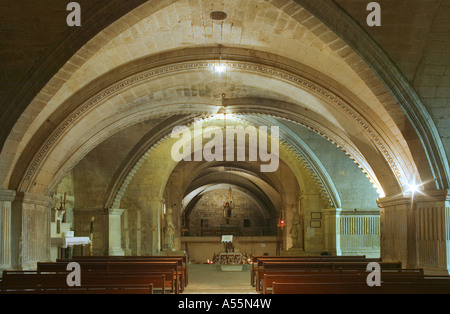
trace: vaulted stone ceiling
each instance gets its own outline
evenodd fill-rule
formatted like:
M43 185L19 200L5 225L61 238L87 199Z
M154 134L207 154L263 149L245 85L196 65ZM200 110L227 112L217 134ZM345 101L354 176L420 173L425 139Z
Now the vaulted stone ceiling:
M39 155L37 147L25 149L25 145L49 136L54 128L64 120L64 115L75 108L75 99L80 104L118 80L138 72L150 63L154 67L179 63L201 60L225 58L238 69L246 62L265 62L267 67L283 64L284 70L295 71L324 85L340 97L356 106L365 118L379 115L380 121L367 121L379 132L388 133L390 152L385 152L385 158L401 165L402 175L415 173L415 165L426 163L426 152L412 156L410 151L420 144L412 126L388 91L390 87L382 86L366 64L354 53L333 32L299 5L290 1L237 1L218 2L200 1L128 1L79 1L83 11L83 27L70 29L65 23L67 12L58 0L23 7L21 2L8 0L1 3L3 15L1 19L3 49L0 56L5 71L0 72L2 109L2 153L6 154L0 165L3 181L8 174L13 177L3 185L23 186L20 175L31 161L26 159ZM355 145L366 141L339 114L335 108L323 106L319 100L287 83L259 74L256 81L250 72L228 71L226 78L217 81L196 71L183 71L182 66L176 75L158 78L155 85L144 85L124 91L117 99L112 99L77 127L80 131L87 125L97 125L88 133L74 133L55 151L68 156L71 162L50 160L42 175L44 186L35 190L42 193L54 174L61 176L100 141L127 125L149 118L154 112L138 117L135 108L153 102L165 107L167 112L180 113L180 107L170 107L164 100L176 103L177 97L185 103L199 103L203 97L208 104L221 105L220 96L224 91L230 99L251 99L256 97L280 102L281 109L295 104L318 115L309 115L304 124L310 126L315 117L327 117L329 130L314 129L339 145L353 152L352 156L371 174L374 161L366 158L379 158L371 144ZM450 118L438 109L448 109L448 93L446 81L449 46L445 42L450 29L440 26L448 16L448 5L441 1L429 1L427 7L401 4L394 5L389 1L381 1L383 12L383 26L377 29L365 27L366 1L335 1L366 30L393 60L429 107L438 126ZM225 10L229 15L225 24L209 20L209 12L214 9ZM252 112L251 101L241 106L233 100L236 112L246 114ZM378 177L387 186L392 177L383 177L386 170L379 170ZM448 136L445 126L440 128L442 142L446 143ZM192 113L205 113L205 109L191 105ZM27 157L14 155L15 150L32 153ZM99 123L108 111L118 113ZM18 172L8 168L12 161L17 164ZM424 170L423 176L428 179L434 175ZM80 147L78 151L70 151L75 142ZM15 132L6 139L16 120ZM185 53L187 48L197 49L190 55ZM297 1L308 10L307 1ZM387 169L387 165L379 164L378 169ZM118 114L127 112L129 120ZM320 7L322 1L314 1L316 7ZM91 146L81 145L89 139ZM291 61L301 60L301 66ZM29 106L20 120L19 115ZM115 123L115 128L105 129ZM110 24L124 15L120 21ZM139 10L132 10L142 4Z
M0 74L0 103L7 104L11 101L21 82L26 80L26 75L37 69L54 50L62 44L59 53L60 60L53 60L53 67L39 75L43 78L37 82L29 82L26 87L32 89L31 94L35 94L58 68L84 43L118 17L142 4L143 0L117 1L94 1L82 0L78 1L82 8L83 28L69 28L66 23L67 12L64 3L58 0L38 1L29 4L22 1L5 0L0 4L1 12L0 18L2 47L0 58L3 70ZM449 2L436 0L424 1L419 0L397 1L383 0L379 2L383 10L382 27L368 27L366 23L367 12L365 8L367 0L336 0L336 2L364 28L389 55L407 78L417 87L422 97L429 97L429 90L425 92L424 75L448 76L448 64L450 49L448 43L450 11ZM435 84L436 90L440 87L446 88L449 84ZM281 7L287 1L273 1ZM442 64L441 71L434 68ZM9 112L17 118L17 113Z

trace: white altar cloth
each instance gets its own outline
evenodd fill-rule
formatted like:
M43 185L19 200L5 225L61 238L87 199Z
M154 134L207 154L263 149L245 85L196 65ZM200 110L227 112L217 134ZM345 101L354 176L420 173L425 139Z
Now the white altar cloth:
M58 246L58 247L67 248L68 246L79 245L89 244L91 242L90 241L89 237L72 237L70 238L62 237L60 238L53 238L51 239L51 243Z

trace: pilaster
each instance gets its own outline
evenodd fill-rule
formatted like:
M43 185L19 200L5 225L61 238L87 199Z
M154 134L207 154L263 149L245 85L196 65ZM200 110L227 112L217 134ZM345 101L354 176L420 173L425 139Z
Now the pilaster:
M20 269L24 270L36 268L36 262L45 262L51 260L51 207L53 202L50 197L43 195L25 192L18 192L12 204L11 223L11 264L13 269Z
M341 243L340 238L340 215L341 209L329 208L322 211L324 224L325 251L330 253L332 255L336 255L338 256L342 255L340 244Z
M140 246L140 253L143 255L157 255L161 250L161 218L163 206L163 202L161 198L156 196L141 196L139 202L141 205L141 211L140 222L141 228L140 237L142 240Z
M377 201L380 208L381 248L381 258L385 261L401 261L404 268L423 268L427 274L449 274L450 256L449 252L450 244L450 200L448 190L436 190L434 191L425 191L407 196L386 197Z
M123 209L110 208L108 211L109 231L108 235L109 237L109 247L108 252L110 256L124 256L125 254L121 246L122 245L121 240L121 217L124 211Z
M151 220L151 230L152 248L151 255L158 255L161 250L161 219L164 202L162 198L154 196L150 198Z
M12 203L16 195L16 191L10 190L6 190L0 189L0 271L6 270L11 268L11 211Z

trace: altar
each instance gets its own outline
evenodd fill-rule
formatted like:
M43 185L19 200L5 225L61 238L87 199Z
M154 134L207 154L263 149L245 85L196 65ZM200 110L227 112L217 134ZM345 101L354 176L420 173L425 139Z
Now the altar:
M233 252L228 253L224 252L220 252L222 253L219 253L218 264L225 265L235 265L244 264L245 262L241 253Z
M75 237L74 232L71 228L71 223L67 221L66 212L66 193L64 193L64 197L62 194L59 208L54 207L52 209L51 234L51 240L50 257L53 262L58 259L71 258L72 252L72 248L77 245L81 246L81 255L84 255L85 246L91 244L91 237Z
M222 235L222 244L224 242L225 252L219 253L217 262L220 266L221 271L242 271L242 267L246 260L240 252L234 252L234 245L232 244L233 236L231 235Z
M81 245L81 255L84 255L84 249L86 244L90 244L91 242L89 237L52 237L51 239L52 255L51 253L52 257L53 260L60 259L64 259L65 257L65 249L77 245Z

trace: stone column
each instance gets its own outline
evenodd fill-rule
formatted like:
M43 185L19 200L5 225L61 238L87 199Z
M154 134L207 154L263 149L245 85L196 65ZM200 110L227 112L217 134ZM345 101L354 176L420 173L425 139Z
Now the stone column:
M141 205L141 209L140 216L137 217L140 219L141 230L138 233L138 240L140 237L141 241L140 247L141 249L141 255L158 255L161 249L161 221L162 203L160 198L156 196L141 196L141 198L139 201Z
M450 198L447 190L439 191L424 191L413 196L406 196L386 197L377 201L380 208L381 258L385 261L401 261L404 268L423 268L427 274L448 274L450 267L450 256L449 252L450 246Z
M0 189L0 271L6 270L11 268L11 212L12 202L16 196L16 192L12 190L6 190Z
M341 209L330 208L322 210L323 218L325 247L325 251L330 253L331 255L335 255L339 256L342 255L340 244L340 217Z
M130 238L129 219L129 211L128 209L124 209L123 217L123 221L124 225L123 224L124 236L124 254L128 256L132 255L131 254L130 243Z
M417 201L415 209L416 249L416 255L417 265L428 273L433 274L449 274L450 268L450 198L449 191L435 191L423 196L417 197Z
M163 207L164 200L159 197L152 197L150 200L150 207L151 211L150 215L151 217L151 240L152 244L151 255L158 255L161 250L161 215Z
M47 262L51 260L51 208L53 201L50 197L43 195L25 192L18 192L12 204L11 223L11 263L13 269L24 270L36 268L36 262Z
M125 254L121 246L122 245L121 240L121 216L124 211L123 209L110 208L108 211L109 231L109 248L108 252L110 256L124 256Z

